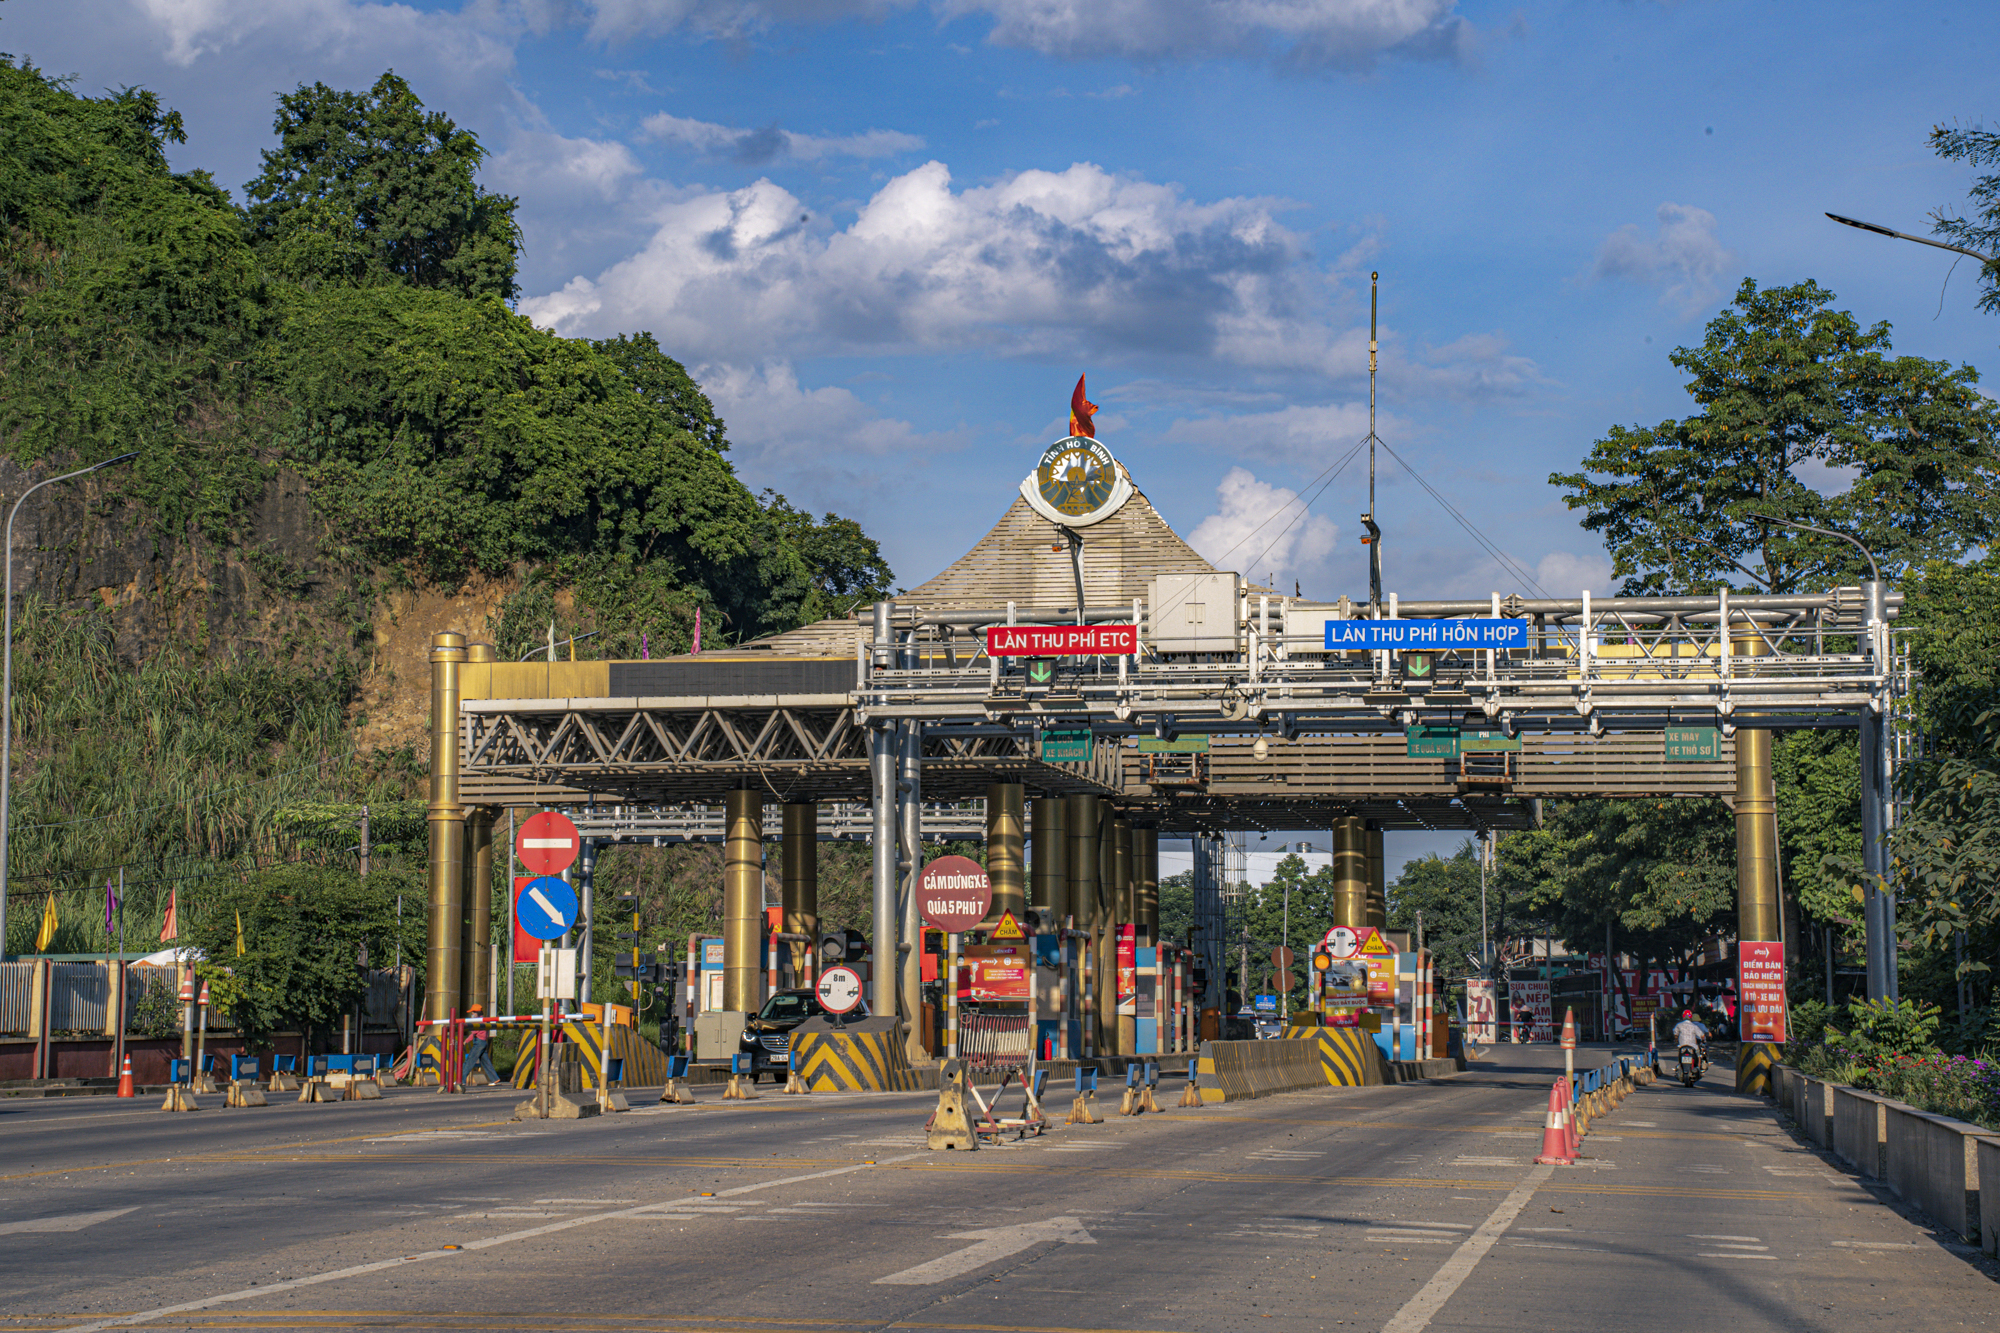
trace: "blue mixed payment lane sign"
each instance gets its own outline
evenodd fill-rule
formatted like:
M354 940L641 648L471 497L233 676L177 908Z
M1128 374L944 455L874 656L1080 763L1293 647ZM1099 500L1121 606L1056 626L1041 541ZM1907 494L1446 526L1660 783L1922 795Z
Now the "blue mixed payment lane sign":
M1325 621L1325 648L1330 651L1347 650L1427 650L1524 648L1527 643L1527 622L1522 619L1467 618L1447 619L1331 620Z
M578 900L572 887L557 876L542 876L531 881L523 887L516 899L517 918L524 933L543 940L556 939L574 927L578 914Z

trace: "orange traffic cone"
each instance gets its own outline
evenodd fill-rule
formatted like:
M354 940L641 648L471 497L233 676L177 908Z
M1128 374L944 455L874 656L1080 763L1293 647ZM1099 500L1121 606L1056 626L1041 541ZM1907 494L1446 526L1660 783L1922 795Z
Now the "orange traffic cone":
M1570 1155L1574 1157L1580 1155L1583 1140L1584 1118L1580 1113L1575 1100L1573 1086L1568 1078L1558 1080L1564 1107L1564 1124Z
M124 1057L120 1076L115 1096L121 1098L131 1098L136 1097L136 1091L129 1052Z
M1535 1159L1536 1164L1574 1165L1574 1155L1569 1128L1562 1081L1558 1080L1551 1088L1545 1123L1544 1141L1541 1152Z

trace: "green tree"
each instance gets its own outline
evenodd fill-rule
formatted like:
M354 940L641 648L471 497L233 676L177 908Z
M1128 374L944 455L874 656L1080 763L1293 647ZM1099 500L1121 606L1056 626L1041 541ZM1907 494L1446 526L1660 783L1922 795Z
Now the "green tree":
M1996 257L1982 265L1981 278L1986 290L1979 304L1990 312L2000 313L2000 172L1977 175L1970 188L1972 214L1942 208L1933 212L1934 231L1965 247ZM1933 149L1942 159L1963 161L1972 168L2000 165L2000 133L1978 125L1965 128L1934 126L1930 138Z
M1873 551L1890 579L1914 561L1957 558L1990 540L1994 532L1996 408L1978 389L1974 368L1890 355L1890 327L1884 322L1864 330L1848 313L1832 309L1833 294L1811 282L1765 289L1746 279L1730 307L1710 323L1702 347L1675 349L1669 360L1687 375L1698 414L1648 427L1613 426L1575 473L1550 475L1587 529L1602 534L1628 595L1707 591L1723 585L1784 593L1865 576L1865 566L1848 543L1759 521L1762 514L1850 533ZM1800 475L1807 466L1852 472L1846 490L1826 495Z
M1433 855L1406 862L1396 879L1386 886L1388 905L1387 920L1390 928L1411 932L1414 941L1421 916L1423 941L1432 954L1435 973L1441 985L1457 981L1473 969L1468 955L1477 956L1481 943L1481 876L1477 846L1468 838L1449 859ZM1489 930L1494 923L1495 896L1489 884L1487 922Z
M422 972L426 943L425 891L420 871L380 871L364 879L352 870L291 864L259 872L241 882L190 893L184 899L183 940L206 957L197 969L212 985L214 999L253 1046L262 1045L276 1031L331 1031L365 990L367 969L388 967L400 942L402 958ZM406 908L399 926L395 900L403 894ZM238 914L245 953L236 953Z
M1545 808L1542 829L1505 836L1499 844L1500 877L1546 919L1551 930L1580 952L1602 949L1607 924L1612 927L1614 948L1647 959L1686 965L1707 939L1734 931L1735 859L1733 816L1718 800L1594 800L1553 803Z
M515 272L520 233L514 217L517 200L483 190L475 176L487 154L474 135L441 113L427 111L405 81L389 71L365 95L316 84L280 97L274 128L280 145L263 153L263 171L247 186L249 234L268 268L293 282L398 283L450 291L465 296L516 297Z

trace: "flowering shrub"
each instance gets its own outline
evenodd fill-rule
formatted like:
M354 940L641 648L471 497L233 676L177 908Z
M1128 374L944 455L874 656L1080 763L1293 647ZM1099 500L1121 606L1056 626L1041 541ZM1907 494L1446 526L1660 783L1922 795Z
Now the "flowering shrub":
M1787 1055L1807 1074L1873 1091L1930 1113L1946 1115L2000 1130L2000 1058L1945 1054L1935 1044L1941 1015L1936 1007L1912 1001L1895 1003L1851 1001L1846 1031L1827 1022L1820 1043L1787 1049Z

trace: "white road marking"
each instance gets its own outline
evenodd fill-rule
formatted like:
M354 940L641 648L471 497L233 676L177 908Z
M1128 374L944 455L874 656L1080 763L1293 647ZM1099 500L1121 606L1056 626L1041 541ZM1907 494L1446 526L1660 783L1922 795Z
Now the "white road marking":
M1420 1333L1471 1273L1520 1213L1537 1188L1555 1173L1555 1166L1536 1166L1524 1177L1479 1228L1446 1260L1435 1275L1386 1324L1382 1333Z
M0 1234L41 1233L60 1233L75 1232L95 1224L136 1211L137 1206L0 1223Z
M1364 1240L1388 1242L1431 1244L1448 1244L1460 1241L1460 1236L1450 1233L1404 1230L1370 1230L1364 1234Z
M1688 1233L1688 1238L1721 1241L1757 1242L1762 1238L1737 1235L1696 1233Z
M930 1285L961 1275L1041 1243L1096 1244L1095 1240L1075 1216L1062 1216L1039 1221L1008 1226L950 1233L949 1239L972 1239L978 1243L933 1260L875 1280L877 1285Z
M1749 1253L1730 1251L1732 1252L1698 1252L1697 1257L1775 1261L1775 1256L1768 1254Z
M1460 1156L1455 1159L1453 1164L1457 1166L1474 1166L1517 1167L1524 1164L1522 1159L1513 1157L1481 1156Z
M1884 1242L1837 1240L1830 1243L1835 1247L1877 1250L1920 1249L1916 1242Z
M456 1250L431 1250L266 1284L127 1315L62 1328L61 1333L96 1333L100 1330L142 1324L171 1315L215 1307L417 1263L449 1259L505 1245L538 1238L596 1222L637 1218L681 1200L664 1200L655 1204L573 1217L498 1236L469 1241ZM873 1169L867 1164L855 1164L716 1191L716 1198L726 1198ZM877 1167L918 1159L926 1154L912 1153L879 1160Z
M577 1198L562 1198L558 1197L537 1199L532 1202L539 1205L561 1205L600 1206L638 1203L633 1199L601 1198L597 1199Z

